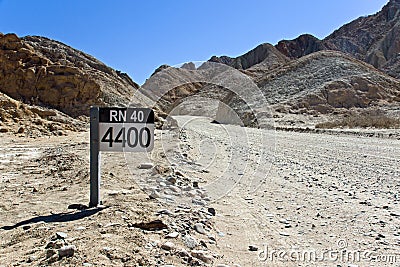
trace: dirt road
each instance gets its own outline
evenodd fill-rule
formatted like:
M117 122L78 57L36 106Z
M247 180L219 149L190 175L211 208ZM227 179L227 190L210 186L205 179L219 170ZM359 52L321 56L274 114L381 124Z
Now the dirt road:
M216 220L216 226L221 233L219 240L219 253L224 255L229 264L239 264L243 266L306 266L310 265L331 266L351 264L385 266L392 261L400 262L400 140L354 136L265 131L234 126L213 124L208 119L192 117L176 117L179 122L184 128L183 144L191 144L191 148L184 151L191 157L198 160L202 167L207 166L209 172L197 174L205 187L213 187L220 178L226 186L226 190L217 194L220 198L212 204L220 213ZM230 189L232 180L238 182ZM348 256L347 253L353 253L354 259ZM249 251L249 245L254 246L253 251Z

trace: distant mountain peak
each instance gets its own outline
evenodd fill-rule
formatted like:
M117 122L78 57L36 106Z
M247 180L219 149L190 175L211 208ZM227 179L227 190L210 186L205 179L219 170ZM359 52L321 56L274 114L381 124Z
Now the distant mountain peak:
M210 61L226 64L235 68L245 70L267 59L271 64L264 64L264 71L268 71L273 66L287 62L288 59L297 59L315 52L326 50L334 50L343 52L355 58L366 62L396 78L400 78L400 57L398 56L400 52L400 0L390 0L381 10L375 14L358 18L344 25L322 40L321 40L310 34L303 34L292 40L283 40L278 42L274 50L270 44L262 44L243 55L236 58L232 58L224 56L218 57L212 57ZM263 68L258 68L258 72L263 70ZM266 56L271 54L275 56Z
M224 64L228 65L237 69L245 70L250 68L255 65L262 63L265 63L266 66L270 66L267 68L272 68L283 63L285 63L289 60L286 56L281 53L272 45L268 43L263 43L241 56L235 58L231 58L226 56L217 57L215 56L211 57L210 62L215 62Z
M279 42L276 46L277 49L286 56L290 58L298 58L309 54L317 51L324 50L324 47L320 40L314 36L310 34L304 34L292 40L283 40Z

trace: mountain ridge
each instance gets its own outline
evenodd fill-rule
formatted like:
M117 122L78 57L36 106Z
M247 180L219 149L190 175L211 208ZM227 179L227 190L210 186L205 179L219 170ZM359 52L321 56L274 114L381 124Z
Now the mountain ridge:
M381 10L372 15L360 17L342 26L334 31L328 36L321 40L310 34L303 34L292 40L280 40L274 47L285 57L293 60L309 54L323 50L334 50L343 52L366 62L396 78L400 78L400 59L398 55L400 52L400 0L390 0ZM208 61L223 63L238 69L248 69L267 58L257 51L259 51L259 46L271 46L270 44L264 43L240 56L233 58L226 56L212 56ZM248 65L244 68L235 62L251 62L247 60L249 54L255 54L260 60Z

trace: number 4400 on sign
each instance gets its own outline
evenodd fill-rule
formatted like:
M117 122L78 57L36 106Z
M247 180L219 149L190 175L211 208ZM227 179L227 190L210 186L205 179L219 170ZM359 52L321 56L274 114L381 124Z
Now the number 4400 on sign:
M154 144L154 113L151 109L141 108L99 108L99 140L100 144L99 149L101 151L128 152L143 152L152 151Z

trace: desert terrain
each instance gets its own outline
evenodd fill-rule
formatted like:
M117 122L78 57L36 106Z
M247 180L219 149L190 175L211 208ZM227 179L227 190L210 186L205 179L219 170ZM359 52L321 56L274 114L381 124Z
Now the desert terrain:
M1 240L0 261L3 266L41 266L50 264L57 266L292 266L384 266L399 259L400 229L399 181L400 173L400 139L388 137L367 137L355 134L304 133L256 129L212 123L210 117L176 116L180 128L169 130L157 130L154 150L150 153L102 153L102 183L101 192L103 207L78 210L88 203L89 188L88 165L89 151L88 132L73 133L60 137L41 137L34 140L22 136L4 135L1 149ZM183 194L160 195L151 200L146 190L158 178L158 187L168 187L164 182L175 176L178 190L193 190L189 199ZM75 249L73 257L49 257L51 242L73 245ZM271 254L271 250L306 253L314 250L316 258L291 260L286 256ZM143 230L134 225L153 221L160 219L165 227ZM195 188L185 189L196 181L200 189L204 189L203 204L189 200L197 198ZM361 259L338 257L344 250L360 254ZM139 169L142 163L153 163L153 169ZM195 240L195 247L185 239L188 234ZM204 233L194 226L199 223L203 226ZM321 257L330 251L337 256ZM169 148L177 146L179 153L175 153ZM200 251L205 255L199 256L192 251ZM261 140L267 140L268 145L261 145ZM75 203L75 209L68 209Z
M40 36L18 36L14 33L0 33L0 267L11 266L231 266L400 266L400 40L400 0L390 0L378 13L358 18L342 26L323 39L305 33L292 40L282 40L275 44L264 43L237 57L215 56L204 62L187 62L173 66L162 64L139 86L127 73L111 68L94 57L59 41ZM146 153L101 153L101 205L89 207L90 110L91 106L152 108L155 114L155 134L154 149Z

